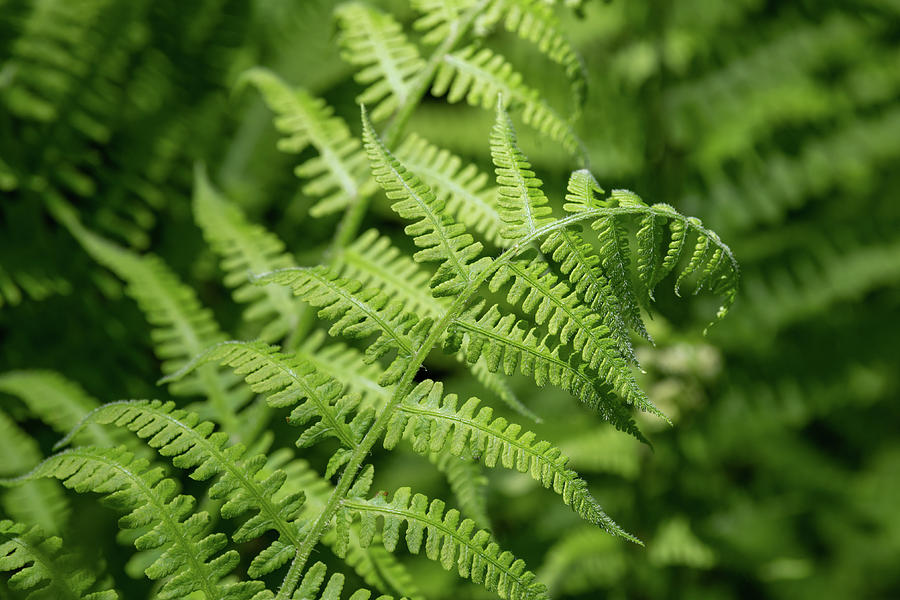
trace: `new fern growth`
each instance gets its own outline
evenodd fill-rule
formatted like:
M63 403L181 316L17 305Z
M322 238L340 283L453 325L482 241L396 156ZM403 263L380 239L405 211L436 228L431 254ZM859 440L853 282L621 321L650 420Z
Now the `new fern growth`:
M567 393L624 433L645 440L634 418L635 410L666 418L636 381L632 334L649 339L643 315L661 281L673 273L676 294L687 284L723 299L716 318L724 317L736 294L739 270L729 248L698 220L620 189L606 195L588 169L571 173L560 214L517 140L509 108L521 109L521 120L576 154L581 147L568 122L498 54L465 38L501 22L566 70L579 106L585 83L580 62L546 4L529 0L413 2L425 15L415 24L434 53L426 58L391 16L359 3L343 5L337 13L342 48L361 85L361 141L325 102L258 67L244 75L276 113L281 149L307 156L296 172L315 201L311 215L345 212L321 265L302 265L276 236L257 225L213 186L202 167L195 170L193 213L237 303L245 305L238 330L253 339L233 341L195 290L159 258L120 246L91 230L67 200L52 195L47 208L97 262L121 280L149 323L149 334L170 394L191 398L183 407L166 400L123 400L101 405L57 380L12 373L0 377L0 390L22 398L26 408L58 430L72 429L45 460L37 447L4 472L3 487L27 486L49 478L78 493L92 492L121 514L118 524L157 597L237 600L340 599L345 577L309 560L319 545L327 546L378 593L422 597L403 560L392 555L401 544L505 599L536 600L549 597L543 582L490 532L481 467L508 469L547 488L590 526L637 544L643 543L611 518L556 444L506 417L478 397L460 398L449 383L423 375L440 350L465 366L489 399L499 399L525 419L535 417L505 379L518 373ZM10 588L39 588L34 597L113 598L92 572L72 568L58 551L59 540L5 520L0 525L0 569L13 572ZM494 167L494 178L414 134L399 142L410 113L427 92L495 109L495 124L486 142ZM372 494L378 475L372 456L378 446L390 452L411 448L447 474L463 512L404 486ZM359 234L362 217L381 189L415 252L376 229ZM275 417L295 428L291 447L277 447ZM27 438L2 412L1 428ZM208 486L181 487L179 472ZM325 342L315 319L327 323L327 335L344 341ZM372 593L361 589L349 598L364 600ZM382 138L373 122L387 122ZM126 439L107 426L134 433Z

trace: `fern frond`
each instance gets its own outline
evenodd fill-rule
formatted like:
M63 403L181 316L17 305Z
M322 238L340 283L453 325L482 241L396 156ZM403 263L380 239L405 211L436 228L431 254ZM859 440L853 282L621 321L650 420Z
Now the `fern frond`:
M262 576L280 567L301 543L299 514L303 508L304 496L301 492L287 495L276 502L273 498L282 488L286 475L280 470L262 474L267 461L264 454L248 456L244 445L227 446L228 435L220 431L215 433L213 423L200 420L195 413L175 409L174 404L157 401L133 400L109 403L93 411L65 438L56 445L62 448L81 428L94 424L110 424L130 430L179 468L189 470L191 479L204 481L217 477L209 492L210 499L225 501L219 508L223 518L233 518L254 512L232 536L235 542L241 543L257 538L270 530L279 533L279 539L257 555L248 571L252 577Z
M24 594L27 600L115 600L121 597L116 591L97 589L106 586L99 582L96 574L78 563L74 555L65 552L62 539L58 537L48 537L36 526L29 527L23 524L3 519L0 523L0 572L12 573L7 582L12 589Z
M631 219L639 219L639 227L651 227L653 232L645 231L637 236L637 253L644 290L648 296L658 282L677 268L688 235L695 239L691 256L687 264L680 270L675 283L676 294L683 280L696 273L695 294L706 287L712 294L723 296L723 302L717 313L717 321L724 317L736 297L739 277L739 267L730 249L715 232L708 229L696 217L685 217L668 204L659 203L649 206L637 195L627 190L614 190L608 200L597 199L589 187L582 186L568 196L564 209L579 220L589 220L599 240L601 263L614 291L615 296L624 309L625 319L629 326L639 333L646 334L639 310L640 299L631 277L631 251L626 226ZM669 222L670 239L666 242L661 222ZM651 215L654 219L651 225L647 220Z
M119 527L128 530L137 530L140 534L133 543L138 550L162 549L162 553L144 572L152 580L163 580L158 597L166 599L181 599L198 590L211 600L262 600L271 596L258 581L227 583L222 581L237 565L239 557L235 550L222 551L227 544L226 535L219 533L206 533L210 518L206 512L194 512L195 498L177 494L177 485L173 480L164 478L161 468L151 468L145 459L135 459L124 448L108 449L87 446L62 452L48 458L30 473L16 480L0 481L1 485L11 485L21 481L45 477L56 477L67 487L81 493L90 491L103 494L110 505L129 512L119 520Z
M624 321L631 329L649 341L652 341L644 325L640 312L640 305L634 285L631 279L631 255L628 238L628 233L623 219L612 216L602 217L593 223L592 226L600 242L599 254L602 266L607 276L614 294L621 307ZM578 201L586 205L591 205L597 202L593 195L593 189L585 187L586 195L579 197L579 193L574 194ZM613 199L631 200L631 196L626 196L619 190L612 190Z
M458 502L462 513L476 522L480 526L490 530L490 520L487 510L487 487L488 481L483 472L479 462L469 455L458 457L447 451L429 453L427 457L437 470L443 473L451 490Z
M249 304L244 312L245 321L251 322L263 320L263 326L260 336L263 340L272 341L281 338L296 327L299 309L288 290L272 286L260 287L252 284L249 276L284 268L295 266L294 258L285 251L284 242L261 226L249 223L239 208L224 199L212 185L202 167L195 168L195 182L193 198L194 216L207 242L221 258L221 267L225 273L224 282L226 286L233 288L233 297L236 302Z
M58 432L62 434L68 433L89 412L99 406L99 402L86 393L80 385L53 371L32 370L27 371L13 371L0 374L0 391L20 398L28 407L31 412ZM82 437L95 445L110 446L119 442L100 427L91 426L85 429Z
M488 467L500 466L526 473L545 487L553 489L579 516L615 535L640 543L608 517L588 489L586 482L566 466L569 459L547 441L536 440L533 432L523 431L521 425L510 423L503 417L493 418L493 410L489 407L479 407L480 399L471 398L458 408L456 394L443 395L442 384L427 380L420 383L404 400L390 422L383 442L386 449L393 449L406 431L416 452L423 453L446 451L457 457L469 456L484 463Z
M355 338L363 338L378 333L377 339L366 348L366 360L372 362L393 351L397 351L389 368L383 372L379 383L383 385L394 383L413 356L414 341L424 335L431 326L430 319L421 319L406 311L402 303L391 300L386 293L376 288L364 288L360 282L339 277L323 267L285 269L266 274L257 279L259 283L285 285L293 289L294 293L313 306L320 309L318 314L322 318L336 321L329 330L331 336L343 335Z
M474 521L467 519L460 521L460 513L454 509L444 512L444 502L440 500L429 501L421 494L412 495L410 488L399 488L390 501L380 494L369 500L361 498L348 498L343 501L338 518L347 519L350 514L358 514L361 519L361 542L365 547L371 543L377 529L377 517L383 517L382 542L387 550L393 552L399 541L401 523L406 522L406 545L412 554L418 554L424 544L426 557L439 562L447 570L455 568L461 577L468 578L505 599L516 600L540 600L547 597L543 586L535 581L535 574L526 570L525 563L507 551L502 551L486 530L477 530Z
M470 362L485 355L488 368L493 372L501 370L509 376L518 371L533 378L540 387L548 382L568 392L586 404L620 429L643 439L633 422L619 403L601 390L601 386L608 385L625 401L665 419L664 415L652 404L627 370L609 359L602 360L592 372L574 355L565 356L560 347L548 341L549 335L540 335L536 328L531 328L511 314L503 315L495 304L484 310L485 303L481 301L452 322L444 343L445 351L463 351Z
M412 91L412 80L425 64L417 48L407 40L400 25L390 15L359 3L350 3L339 6L335 13L342 32L340 42L343 49L343 57L347 62L364 68L355 75L357 83L368 86L357 98L357 103L376 106L372 111L372 118L378 121L390 116L396 109L406 103Z
M412 133L397 150L396 156L408 168L425 182L434 192L438 201L446 203L446 210L459 222L480 234L488 241L499 246L502 239L500 233L503 224L496 206L496 188L489 186L487 174L481 171L473 164L464 164L461 158L428 142L428 141Z
M587 83L587 75L583 61L566 35L560 22L552 7L540 0L491 0L476 20L477 29L483 30L502 19L507 30L515 33L521 38L534 44L543 55L564 68L571 82L575 106L580 108L584 101ZM423 14L414 24L415 29L423 31L423 43L436 44L446 37L465 12L476 5L476 0L412 0L413 7Z
M318 217L342 210L357 197L369 195L375 190L365 183L368 178L365 155L358 139L352 136L344 120L334 114L334 110L322 100L314 97L301 88L292 89L276 75L269 70L257 67L245 72L241 80L251 83L259 90L270 109L278 115L274 126L285 136L278 144L279 150L299 154L309 145L314 147L318 155L306 161L294 171L299 178L311 180L302 188L305 195L320 199L310 208L310 215Z
M194 291L177 277L161 259L152 255L138 255L113 243L83 227L70 207L60 202L51 206L54 213L95 260L112 271L127 284L126 292L135 300L153 329L152 335L155 353L162 360L161 371L166 375L177 372L192 358L225 338L209 309L202 306ZM211 367L198 371L196 377L181 381L169 388L176 395L204 394L209 398L220 419L232 425L235 409L249 398L229 393L230 384Z
M435 297L455 295L471 283L477 273L489 263L490 259L486 257L478 258L483 246L466 232L464 225L454 222L446 211L446 202L440 201L433 192L391 154L378 138L364 108L362 112L364 142L375 180L381 185L389 199L395 201L391 208L402 217L415 222L405 227L405 232L412 237L417 246L424 249L417 252L414 257L417 262L439 262L440 266L430 282L432 293Z
M498 187L498 201L500 216L504 223L501 235L511 244L515 243L538 230L552 220L552 212L542 188L542 182L535 175L527 158L519 148L512 123L502 104L502 100L498 98L496 104L496 119L490 135L490 146Z
M512 106L522 106L522 120L541 133L560 143L565 149L574 155L585 155L584 147L567 121L545 102L536 90L525 85L520 74L501 56L488 49L472 45L444 56L433 83L432 92L435 96L446 96L448 102L455 103L465 99L470 105L493 109L499 95L505 108Z
M576 232L563 229L547 237L539 247L558 263L561 271L569 276L575 287L575 294L551 272L548 264L541 257L530 261L510 261L499 268L491 283L491 290L496 291L512 278L514 282L507 299L514 304L522 302L525 312L534 312L538 325L548 321L550 331L567 344L571 338L574 347L593 368L602 355L616 361L618 352L636 362L609 285L596 267L600 260ZM516 244L535 233L553 221L547 199L527 159L518 147L512 123L498 100L496 121L491 134L491 152L499 188L500 210L505 226L502 232L508 244ZM570 189L581 190L588 183L574 174L569 183ZM601 317L588 309L592 302L606 309Z
M57 482L40 480L27 482L0 495L0 502L6 515L20 522L38 525L45 532L56 533L62 530L69 517L69 506ZM0 477L12 477L21 475L31 470L42 460L43 455L37 442L17 425L5 412L0 411L0 455L3 459L0 463Z
M334 437L339 440L344 449L335 454L329 464L329 472L333 472L350 456L346 449L354 449L371 424L372 411L361 411L348 423L345 419L358 408L359 399L342 395L342 385L330 377L319 372L312 366L297 358L280 353L276 347L260 342L245 342L231 341L217 345L195 358L176 378L211 361L231 367L237 375L242 376L253 391L267 396L267 403L274 408L292 408L288 422L297 425L305 425L315 418L320 420L305 429L296 443L301 448L317 443L322 437Z
M580 109L586 99L587 73L584 63L579 54L565 34L564 29L551 5L543 0L494 0L487 12L496 11L504 14L504 24L507 30L515 33L521 38L535 44L542 54L564 68L570 81L576 110Z
M461 20L466 10L470 9L474 4L476 0L411 0L411 4L415 10L424 14L415 21L413 27L417 30L422 32L422 42L429 45L437 45L450 34L455 23Z
M380 235L377 229L369 229L342 250L336 258L336 268L342 277L358 281L365 286L382 289L394 300L400 300L404 302L407 311L416 314L440 315L445 309L444 299L433 297L428 291L429 273L419 266L408 255L392 244L388 237Z
M321 562L317 562L307 570L293 597L302 600L340 600L345 580L344 575L334 572L329 578L323 590L322 588L327 570L325 564ZM370 600L371 592L364 589L359 589L348 597L348 600ZM393 600L393 596L381 595L374 600Z

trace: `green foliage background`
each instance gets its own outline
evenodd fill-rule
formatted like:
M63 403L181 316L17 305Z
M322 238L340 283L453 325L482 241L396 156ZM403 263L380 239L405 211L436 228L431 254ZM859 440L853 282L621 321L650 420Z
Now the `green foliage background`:
M638 420L654 448L622 436L561 393L515 377L511 382L520 399L543 420L533 429L558 443L612 516L648 544L640 548L589 527L532 481L488 470L486 509L494 535L538 573L556 598L900 598L900 410L898 400L900 274L900 4L886 0L799 2L734 1L625 2L613 0L557 9L585 62L589 85L581 119L574 123L601 186L625 187L700 218L730 244L742 267L742 289L727 319L700 335L714 307L702 300L677 304L670 290L661 292L649 329L657 344L638 346L642 385L675 425L647 416ZM190 201L196 163L205 164L211 180L255 222L278 234L301 264L319 263L338 217L313 218L293 171L299 157L278 152L271 114L257 94L237 85L241 72L260 64L329 102L358 135L357 85L335 42L334 3L324 0L0 1L0 372L52 368L104 402L125 398L167 398L145 320L117 280L97 265L45 208L49 196L68 199L87 227L137 251L153 250L194 288L227 332L242 339L240 314L192 217ZM426 97L407 128L488 170L489 111ZM67 539L88 539L128 598L147 597L150 584L127 576L110 514L88 499L72 496L79 517ZM500 28L491 41L562 114L574 110L569 87L557 67ZM426 460L410 454L378 457L379 484L388 490L413 483L430 496L452 497L444 477ZM520 126L521 144L556 204L575 161L558 145ZM409 565L425 598L491 597L487 592L417 557ZM59 436L11 393L0 396L0 408L37 441L39 454L48 455ZM364 222L399 239L401 226L379 196ZM440 376L462 393L479 391L467 372L448 360ZM404 1L374 3L408 26L415 16ZM4 476L21 474L11 450L0 457ZM324 551L318 560L341 565Z

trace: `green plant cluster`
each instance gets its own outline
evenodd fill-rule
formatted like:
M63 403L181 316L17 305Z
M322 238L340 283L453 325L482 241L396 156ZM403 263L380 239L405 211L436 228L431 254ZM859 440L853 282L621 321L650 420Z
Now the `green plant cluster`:
M381 599L500 598L889 598L900 594L900 453L896 348L900 271L900 204L894 201L900 148L900 6L896 2L780 3L760 1L651 3L587 0L199 0L0 0L0 598Z

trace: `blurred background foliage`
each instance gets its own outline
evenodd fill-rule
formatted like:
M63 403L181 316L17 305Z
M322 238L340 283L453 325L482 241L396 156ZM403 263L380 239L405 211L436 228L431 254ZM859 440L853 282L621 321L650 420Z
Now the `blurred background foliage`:
M585 525L530 480L491 471L485 509L495 536L536 570L559 598L900 598L900 406L898 396L900 320L900 4L891 0L768 2L756 0L607 1L572 2L558 9L590 75L587 99L577 126L601 186L631 188L650 202L668 202L684 213L698 215L731 246L742 266L742 290L728 318L701 336L712 307L701 302L677 304L663 293L651 325L656 347L640 347L643 386L675 424L641 419L653 450L613 431L565 395L512 380L521 399L544 421L534 426L541 437L558 440L610 514L647 543L646 549L629 545ZM297 157L278 153L271 114L257 95L235 85L245 69L262 64L326 100L359 132L352 68L340 60L330 0L0 0L0 371L41 368L57 370L104 402L126 397L168 397L154 382L159 376L146 323L117 280L97 266L43 208L48 197L71 201L88 227L139 251L151 249L192 285L232 337L241 337L239 314L190 214L194 164L204 163L216 184L254 219L280 235L302 263L318 263L337 217L314 220L292 169ZM477 108L425 99L408 128L488 170L487 140L492 114ZM564 113L574 110L564 76L500 29L491 42ZM521 128L522 145L557 203L574 162L566 152ZM378 466L388 485L418 481L422 492L450 496L445 480L424 459L396 454ZM419 584L427 598L480 598L487 593L425 561L410 559ZM0 406L36 434L35 457L48 453L58 434L42 429L13 394L3 394ZM380 198L366 219L387 233L400 227ZM405 1L372 1L409 26L415 16ZM443 376L462 393L478 390L449 360ZM90 538L115 548L113 527L98 517L103 529ZM27 467L3 457L5 475ZM137 581L129 598L146 592Z

